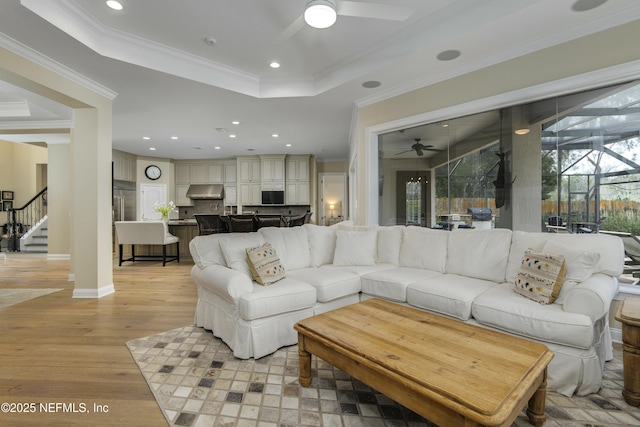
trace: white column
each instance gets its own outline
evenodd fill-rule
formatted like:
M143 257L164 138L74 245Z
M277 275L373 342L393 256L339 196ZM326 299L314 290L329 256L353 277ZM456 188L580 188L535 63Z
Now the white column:
M111 112L90 108L74 109L74 128L71 133L72 149L72 187L73 191L72 210L72 259L74 259L75 279L74 298L99 298L114 292L112 269L111 212Z

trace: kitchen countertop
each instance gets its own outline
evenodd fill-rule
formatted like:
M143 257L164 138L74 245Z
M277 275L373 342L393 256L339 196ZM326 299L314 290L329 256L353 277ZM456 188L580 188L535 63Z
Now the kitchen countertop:
M197 226L197 223L195 219L183 219L181 220L169 220L168 223L169 226Z

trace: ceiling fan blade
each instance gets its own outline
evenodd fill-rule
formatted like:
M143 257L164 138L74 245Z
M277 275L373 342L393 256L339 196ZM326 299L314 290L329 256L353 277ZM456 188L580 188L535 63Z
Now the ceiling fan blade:
M439 149L426 147L422 149L424 150L436 152L440 152L443 150Z
M303 28L305 27L304 15L301 15L295 20L281 33L278 36L274 41L274 44L278 44L283 42L287 40Z
M406 150L395 154L396 155L398 155L413 151L415 150L411 149L410 150Z
M367 18L401 21L408 19L414 11L413 9L405 7L388 4L369 3L350 1L339 1L337 5L337 11L338 15Z

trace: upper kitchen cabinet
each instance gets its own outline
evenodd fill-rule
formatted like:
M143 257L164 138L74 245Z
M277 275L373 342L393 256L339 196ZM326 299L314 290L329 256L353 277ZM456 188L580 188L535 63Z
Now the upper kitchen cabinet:
M176 184L190 184L190 164L186 163L176 163L175 168Z
M207 175L208 167L206 164L190 164L190 184L204 184L208 183L208 179Z
M238 157L237 161L238 175L238 180L241 182L255 182L259 183L261 180L261 161L259 157L248 156L246 157Z
M137 160L136 156L128 153L117 151L119 150L112 150L113 174L113 179L117 180L132 181L136 181L136 166Z
M207 183L218 184L222 184L224 181L224 164L221 162L208 165L207 174Z
M268 191L275 190L279 190L281 191L285 189L285 155L266 155L264 156L260 156L261 160L261 166L262 178L261 183L262 189Z
M237 181L237 162L235 159L231 161L225 161L224 164L224 183L236 183Z

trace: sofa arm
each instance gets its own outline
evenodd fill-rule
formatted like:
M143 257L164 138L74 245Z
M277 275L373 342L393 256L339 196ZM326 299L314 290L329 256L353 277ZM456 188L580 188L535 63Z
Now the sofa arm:
M214 293L223 299L235 305L239 299L244 295L252 293L253 289L252 280L244 273L217 264L208 266L202 269L196 265L192 268L191 275L196 284Z
M565 297L563 308L565 312L580 313L586 315L594 322L608 313L612 301L617 292L618 287L616 278L603 274L594 274L587 280L577 285L569 291Z

